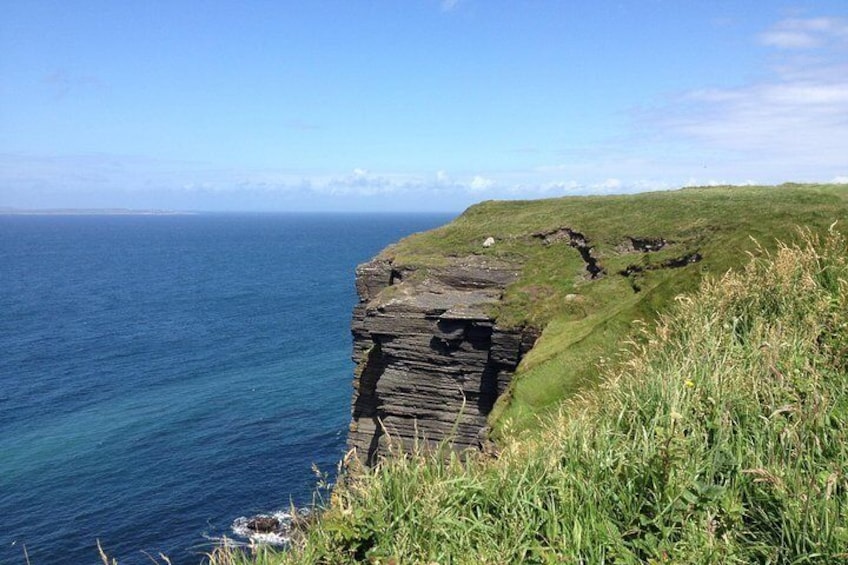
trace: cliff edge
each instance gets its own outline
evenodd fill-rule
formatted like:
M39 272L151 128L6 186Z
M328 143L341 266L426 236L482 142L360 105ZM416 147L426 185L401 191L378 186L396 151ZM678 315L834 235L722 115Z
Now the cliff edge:
M712 187L633 195L569 197L534 201L483 202L470 208L445 227L407 237L356 269L358 299L353 318L353 357L356 364L348 445L369 465L393 446L406 451L416 442L433 443L449 438L456 449L477 448L486 440L537 428L540 418L553 414L567 398L599 382L599 365L620 362L621 343L633 337L634 323L653 324L676 296L696 290L704 276L718 277L745 264L750 253L777 250L778 242L793 243L800 235L799 228L822 234L836 221L848 217L848 185L806 185L789 184L772 187Z
M509 284L517 281L522 265L476 255L450 259L441 267L424 269L393 260L390 250L357 268L355 280L360 303L354 309L352 328L356 367L351 422L348 443L370 465L393 444L406 451L415 441L434 442L450 439L456 449L481 447L487 420L496 400L506 389L523 355L532 347L538 333L530 327L505 328L498 326L492 312Z

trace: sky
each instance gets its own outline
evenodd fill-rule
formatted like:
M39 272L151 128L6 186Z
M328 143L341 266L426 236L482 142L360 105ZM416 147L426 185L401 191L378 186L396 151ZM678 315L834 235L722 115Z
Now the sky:
M801 182L848 182L848 3L844 0L607 0L410 0L80 1L4 0L0 18L0 208L117 208L228 211L458 211L478 201L663 190L695 185Z

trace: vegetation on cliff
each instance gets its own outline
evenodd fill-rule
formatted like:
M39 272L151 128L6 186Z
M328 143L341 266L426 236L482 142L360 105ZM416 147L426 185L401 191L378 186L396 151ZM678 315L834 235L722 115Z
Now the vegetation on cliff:
M704 274L719 276L729 269L741 267L758 245L773 251L778 240L790 242L797 238L796 226L807 226L821 233L834 221L848 216L848 185L783 185L775 187L709 187L632 195L571 197L532 201L489 201L471 207L455 221L439 229L406 238L387 252L397 264L416 266L422 272L445 263L445 257L482 256L521 266L521 277L507 289L496 314L499 326L530 324L545 331L522 362L507 393L500 398L490 418L496 437L501 438L506 425L513 435L536 426L539 416L555 413L561 401L598 381L597 360L616 361L621 342L632 332L635 319L650 323L679 294L695 291ZM490 236L496 241L490 248L481 244Z
M648 220L664 229L640 233L648 224L617 217L593 249L608 274L604 279L578 279L578 254L567 282L550 286L563 302L537 312L516 305L529 286L547 279L543 271L528 275L508 293L503 315L548 319L537 367L550 363L565 373L576 358L556 347L576 343L565 330L549 332L552 325L567 327L594 314L571 321L569 293L608 311L607 319L594 325L604 352L622 346L621 335L630 334L625 354L591 366L596 387L584 387L557 405L556 413L530 435L503 430L500 455L467 457L421 452L389 458L373 469L356 468L335 488L326 511L303 534L288 554L260 548L253 557L221 549L210 557L214 564L262 563L645 563L848 563L848 253L846 240L833 231L821 239L810 229L801 237L793 225L823 226L845 216L847 190L837 187L783 187L775 189L710 189L663 195L621 198L622 212L667 199ZM617 268L626 271L628 250L612 251L619 237L662 238L679 246L669 257L698 253L704 258L677 269L643 269L634 284L629 275L612 276ZM453 228L442 228L444 238L458 237L451 230L475 231L453 242L478 241L494 233L503 254L509 252L509 226L478 226L469 219L486 207L513 206L509 203L487 203L469 211ZM591 231L566 214L541 222L517 209L510 217L526 232L544 233L566 227L585 235ZM432 235L421 235L398 246L393 253L424 253ZM662 303L667 312L634 332L632 320ZM678 291L696 283L705 265L710 273L697 293L682 298ZM541 246L524 259L527 266L542 265L550 247ZM690 195L714 211L708 214L680 208ZM618 305L599 299L603 287L618 297ZM754 254L746 267L725 273L729 265L745 265L745 252ZM669 220L675 206L681 214L679 224ZM647 266L668 260L652 254ZM788 244L774 244L776 234ZM716 227L736 222L733 229Z

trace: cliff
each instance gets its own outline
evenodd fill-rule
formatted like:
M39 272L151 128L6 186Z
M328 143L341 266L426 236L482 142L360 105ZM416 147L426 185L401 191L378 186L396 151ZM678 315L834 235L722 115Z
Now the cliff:
M839 233L826 232L758 257L674 304L641 342L627 345L627 364L603 367L603 385L573 400L550 421L538 423L532 434L511 438L497 457L471 458L468 464L447 463L438 453L389 458L374 472L352 472L334 486L329 506L311 516L307 531L280 557L261 552L262 562L298 563L846 563L848 511L848 322L848 243ZM588 289L616 279L610 274L585 285ZM826 211L845 217L844 205ZM246 562L224 556L219 563ZM692 265L666 271L676 275ZM540 341L528 356L544 347Z
M481 447L487 419L498 396L505 391L521 358L532 346L538 334L531 327L505 328L498 326L492 312L509 284L518 278L521 265L473 255L460 259L453 258L444 266L422 270L395 261L385 252L373 260L360 266L355 273L359 301L353 315L354 360L356 364L349 443L369 465L394 442L406 450L415 441L437 442L449 437L457 449Z
M635 322L653 324L678 295L696 290L705 274L717 277L744 264L750 253L777 250L779 240L788 243L798 239L800 226L821 234L835 221L848 216L848 185L785 185L777 187L714 187L624 196L571 197L536 201L486 202L473 206L447 226L401 240L356 270L359 300L353 315L353 355L356 365L348 445L370 464L393 444L406 450L416 441L437 442L448 437L458 449L479 447L485 440L538 427L540 417L551 415L570 397L598 383L601 365L619 362L623 342L632 338Z

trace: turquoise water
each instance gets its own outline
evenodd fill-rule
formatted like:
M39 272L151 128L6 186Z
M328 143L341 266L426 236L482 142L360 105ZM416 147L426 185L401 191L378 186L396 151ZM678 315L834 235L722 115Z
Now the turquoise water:
M174 564L195 563L216 537L230 534L235 518L309 502L315 483L311 465L330 472L343 454L351 391L349 316L355 300L354 267L406 234L440 225L451 219L444 215L221 215L181 216L0 216L0 563L24 563L24 545L33 564L97 564L96 539L123 565L151 563L142 552L168 554Z

